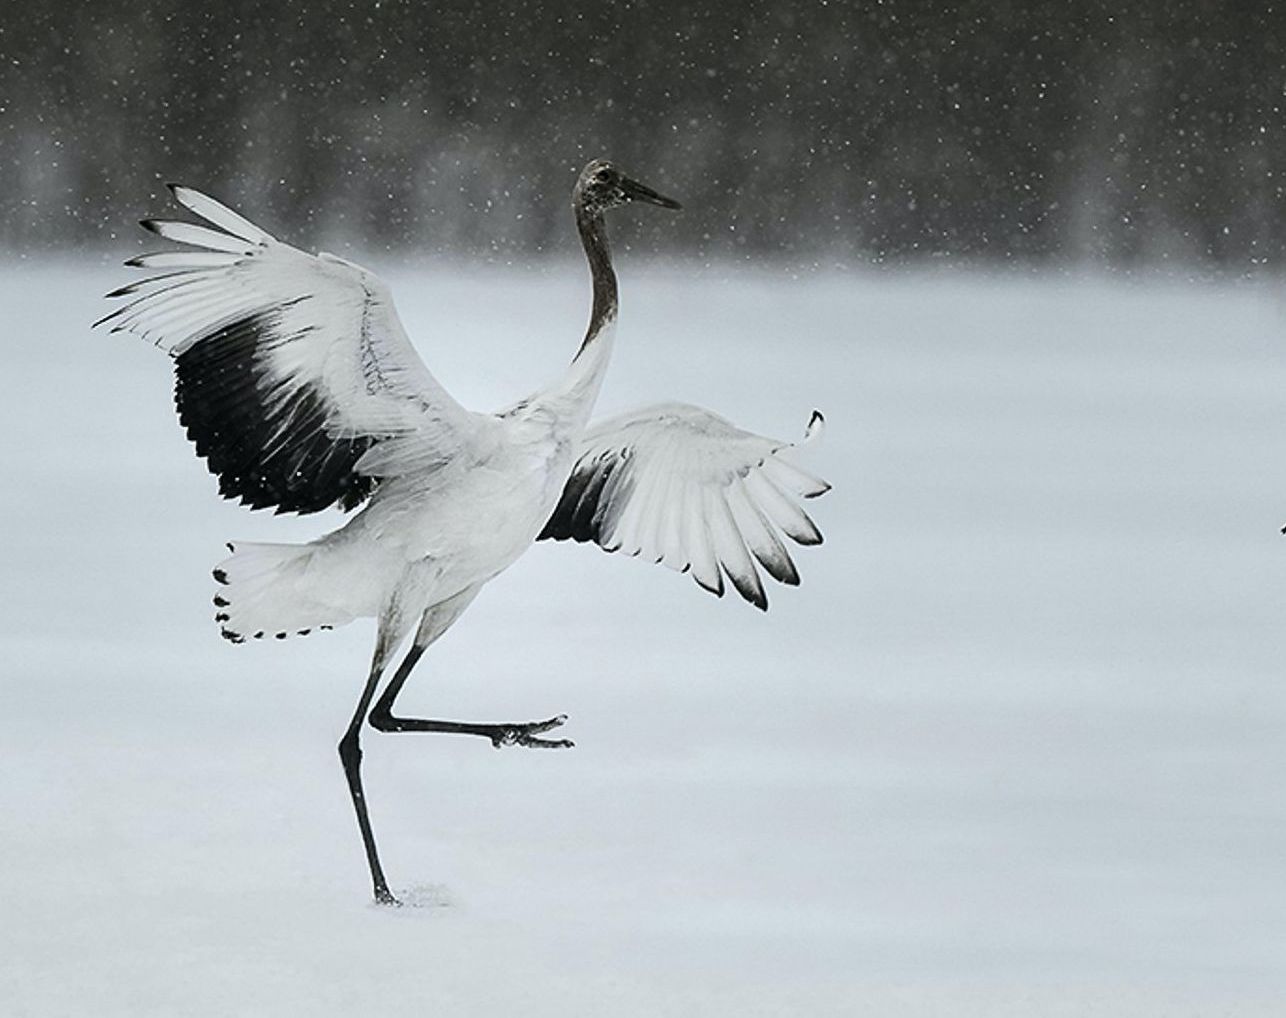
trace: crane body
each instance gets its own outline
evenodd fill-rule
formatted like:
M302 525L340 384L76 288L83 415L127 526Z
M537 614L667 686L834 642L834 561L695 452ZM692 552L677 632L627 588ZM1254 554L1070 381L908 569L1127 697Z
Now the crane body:
M306 634L368 616L377 619L376 649L360 696L339 748L378 903L397 904L380 864L361 777L360 727L479 736L494 744L567 749L571 741L543 736L565 723L565 715L523 723L473 723L402 717L394 713L395 700L426 649L456 621L481 589L539 539L575 540L666 564L722 597L725 577L746 600L767 608L759 568L784 584L798 584L799 576L781 537L816 545L822 537L797 500L822 494L830 486L789 461L790 444L747 433L708 411L683 404L661 404L590 424L612 350L619 299L603 215L632 201L678 209L678 204L626 176L604 159L585 167L572 194L576 223L592 276L590 322L576 355L561 377L495 414L465 410L438 384L405 335L386 286L369 270L330 255L312 256L289 246L200 191L172 185L175 200L206 223L144 220L146 229L195 250L166 251L131 259L132 265L161 271L108 296L133 298L99 322L153 341L175 359L178 416L225 495L252 507L307 514L334 505L357 512L340 528L304 545L231 542L229 557L214 567L216 623L231 642ZM409 647L376 698L397 650L413 632ZM805 439L819 432L822 418L814 411Z

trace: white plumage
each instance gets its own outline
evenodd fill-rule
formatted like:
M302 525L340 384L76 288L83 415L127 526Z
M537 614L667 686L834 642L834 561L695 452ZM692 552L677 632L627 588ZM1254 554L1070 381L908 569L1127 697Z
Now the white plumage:
M797 446L751 434L710 412L688 404L671 403L644 408L593 424L580 439L578 460L555 514L541 535L597 542L605 550L643 558L691 574L700 586L722 596L725 574L745 599L766 610L767 601L755 561L780 583L799 584L798 574L780 535L784 534L801 544L820 544L822 535L795 499L814 497L828 491L829 485L790 462L783 454ZM815 412L806 431L805 444L821 431L822 417Z
M216 618L233 641L313 631L372 616L379 618L378 644L367 685L341 747L379 901L394 901L382 876L361 792L357 733L391 653L414 627L413 647L369 717L385 730L456 731L524 745L571 745L535 737L563 720L517 725L475 725L394 718L389 708L418 657L462 612L483 584L505 569L537 538L584 540L690 572L699 585L722 596L726 575L740 594L763 609L767 603L758 567L785 584L799 581L782 536L807 545L822 538L798 502L829 487L785 458L792 446L746 432L708 411L682 404L652 406L586 427L610 356L618 296L603 224L603 211L632 200L679 207L599 160L582 171L574 195L577 223L591 268L594 298L590 325L579 352L562 377L499 413L477 413L459 406L421 361L399 321L387 287L371 272L337 257L301 253L199 191L175 185L174 198L207 224L147 220L143 226L190 249L141 256L130 263L160 272L112 294L133 299L98 323L139 335L176 359L176 405L182 422L228 498L280 512L314 512L332 505L360 509L343 527L306 545L238 544L217 568ZM819 432L822 417L814 412L806 436Z

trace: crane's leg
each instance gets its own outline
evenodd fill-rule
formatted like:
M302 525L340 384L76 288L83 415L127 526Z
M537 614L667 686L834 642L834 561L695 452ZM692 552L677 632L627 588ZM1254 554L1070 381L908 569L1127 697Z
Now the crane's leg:
M359 739L360 728L376 689L390 650L382 626L370 672L355 712L338 747L362 838L371 875L375 902L385 905L397 905L401 903L390 892L381 866L367 809L360 771L362 756Z
M570 740L537 738L543 733L560 726L567 720L566 714L538 722L484 724L399 717L392 713L393 704L426 648L445 632L471 602L480 588L474 586L426 611L410 648L388 685L370 713L369 722L378 730L388 732L426 732L474 735L489 739L495 747L518 745L535 748L569 748L574 745Z

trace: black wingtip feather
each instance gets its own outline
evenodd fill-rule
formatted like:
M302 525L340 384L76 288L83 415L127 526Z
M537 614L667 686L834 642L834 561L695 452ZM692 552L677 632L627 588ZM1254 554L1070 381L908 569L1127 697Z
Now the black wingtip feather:
M324 428L329 414L323 395L304 385L285 400L266 406L261 390L266 369L259 356L261 343L279 337L278 319L269 313L237 320L176 356L175 402L182 425L211 472L219 478L219 494L254 509L273 508L278 512L313 513L337 504L346 511L364 502L375 488L375 479L355 472L356 463L376 440L371 435L332 440Z
M729 571L728 576L734 587L744 599L762 610L766 611L768 604L766 595L758 578L753 572L747 576L739 576L733 572Z
M781 583L788 586L798 586L800 582L799 574L791 558L784 548L778 549L779 555L763 553L757 548L752 549L756 559L772 578Z
M724 587L722 575L719 575L715 585L711 585L703 581L694 571L693 578L698 586L719 598L724 596Z

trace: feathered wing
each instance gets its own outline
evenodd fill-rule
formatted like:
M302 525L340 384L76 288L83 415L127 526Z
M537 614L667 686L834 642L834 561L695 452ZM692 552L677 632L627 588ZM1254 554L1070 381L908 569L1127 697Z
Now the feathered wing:
M126 264L161 271L108 295L134 298L97 323L141 336L170 353L176 363L175 407L197 450L220 481L220 493L256 508L273 507L279 512L315 512L337 503L346 510L364 501L381 475L412 459L422 470L447 461L469 442L475 418L443 389L418 357L397 316L387 287L370 271L330 255L313 256L281 242L216 201L190 188L170 185L176 201L208 223L144 220L143 227L190 248L140 256Z
M823 494L831 486L783 458L782 453L796 446L744 431L711 412L683 403L648 407L593 424L583 438L575 466L554 512L537 539L592 541L607 551L641 556L691 574L700 586L722 597L725 575L744 598L764 610L768 602L756 564L781 583L796 585L800 579L782 536L804 545L820 544L823 537L798 501ZM823 422L816 410L808 424L805 443L819 433Z

